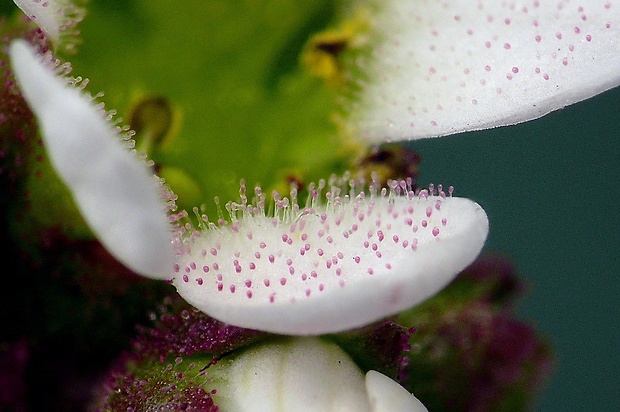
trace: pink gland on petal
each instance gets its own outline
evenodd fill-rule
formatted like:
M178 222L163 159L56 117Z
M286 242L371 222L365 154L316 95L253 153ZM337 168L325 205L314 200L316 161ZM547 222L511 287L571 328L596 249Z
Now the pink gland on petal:
M420 274L401 267L411 267L423 245L426 249L450 244L451 233L458 233L462 224L467 230L477 218L482 228L474 239L475 246L458 266L462 268L477 255L486 237L487 217L476 204L465 199L452 198L452 188L447 197L442 189L415 190L407 181L390 181L386 191L372 183L365 192L360 182L350 182L348 177L313 186L304 208L298 204L295 190L289 198L274 194L273 214L266 212L264 194L257 188L258 197L226 205L230 220L229 224L203 225L201 230L187 230L178 253L179 264L187 269L182 278L175 277L173 281L181 295L192 304L217 319L240 326L282 333L300 334L325 333L362 325L407 307L435 292L457 273L442 274L429 282L406 280L413 276L433 276L433 264L425 260L419 264ZM340 308L330 313L325 324L315 318L332 306ZM364 312L359 320L351 320L350 310ZM376 299L382 302L377 309L368 309ZM440 268L445 266L440 253L436 258ZM457 212L455 208L465 207L467 213ZM463 223L455 216L465 215ZM235 293L240 286L245 293ZM374 282L381 282L374 291ZM316 253L299 253L311 250Z

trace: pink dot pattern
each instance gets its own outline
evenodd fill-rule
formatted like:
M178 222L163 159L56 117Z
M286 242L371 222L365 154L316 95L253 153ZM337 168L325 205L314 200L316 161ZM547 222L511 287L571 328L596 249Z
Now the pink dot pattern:
M353 189L345 194L333 189L325 195L326 204L315 201L307 208L298 208L296 201L281 201L275 217L267 216L262 208L246 203L237 205L240 215L233 213L232 223L192 232L179 247L179 256L172 281L181 295L193 305L220 320L241 326L286 333L340 331L340 323L349 327L360 326L414 304L445 284L457 271L441 269L434 274L431 250L438 250L437 258L451 262L452 256L442 256L453 251L450 241L459 238L478 221L483 230L474 235L478 248L464 258L456 257L460 269L470 262L480 250L486 236L486 214L480 221L477 204L464 199L451 197L452 187L445 193L441 185L413 192L409 182L393 181L388 189L371 189L370 195ZM279 319L303 326L297 332L291 325L281 329ZM330 307L339 307L326 318L324 312ZM421 251L423 261L417 269L415 263ZM435 278L428 281L419 281L418 276ZM314 323L305 330L304 322ZM381 302L375 310L372 302ZM296 306L301 313L293 316Z
M375 45L370 58L355 62L368 73L367 80L360 82L361 92L349 108L352 126L368 141L415 139L515 123L539 117L553 110L603 91L620 83L620 3L608 0L576 1L528 1L522 2L490 0L427 1L410 2L384 2L385 9L374 22L376 30L385 41Z
M284 222L261 215L248 216L233 225L194 234L191 247L174 267L176 282L199 287L204 295L228 295L227 299L242 300L256 300L273 304L277 302L295 303L298 299L306 299L326 291L346 287L349 282L357 282L365 276L388 276L392 266L406 254L415 254L419 244L439 240L444 230L450 230L450 221L442 212L443 205L451 201L442 190L431 196L427 190L416 193L407 191L395 198L385 196L369 199L361 196L353 200L337 197L333 199L338 206L328 207L329 213L308 209L299 212L300 217L292 222Z

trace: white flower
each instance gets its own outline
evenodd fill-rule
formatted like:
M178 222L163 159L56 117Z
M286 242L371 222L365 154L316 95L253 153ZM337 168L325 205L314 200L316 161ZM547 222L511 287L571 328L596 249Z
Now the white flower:
M78 207L102 243L122 262L144 276L166 279L171 278L181 295L200 310L222 321L238 326L278 333L303 335L329 333L364 325L412 306L436 293L477 256L487 236L488 220L483 210L474 201L448 196L439 188L435 195L425 192L414 194L405 182L393 182L391 189L368 194L352 189L343 193L336 187L325 188L327 203L320 203L321 184L313 192L310 207L298 209L296 203L287 199L277 201L276 214L270 218L265 215L265 201L259 192L255 205L244 201L233 207L233 223L196 233L177 246L176 264L173 256L172 233L168 226L160 189L148 172L145 163L127 150L119 136L89 99L44 65L26 43L17 40L10 46L11 61L21 90L38 119L49 155L58 173L72 191Z
M214 401L223 412L229 411L276 412L280 411L321 412L353 411L358 412L422 412L427 410L422 403L396 382L376 371L370 371L365 376L356 364L337 345L312 338L297 338L290 341L254 346L230 360L225 360L210 369L211 374L221 375L210 383L217 391L214 396ZM212 373L219 368L220 372Z
M149 277L172 280L181 295L200 310L226 323L278 333L304 335L328 333L360 326L409 308L439 291L479 254L488 233L488 220L482 208L470 200L448 196L441 190L412 194L407 182L394 182L386 192L371 188L369 193L347 181L313 187L308 207L298 207L294 190L290 199L277 199L274 215L265 213L267 200L258 188L253 199L248 199L243 186L241 202L230 206L231 224L221 226L210 223L190 236L173 243L160 188L141 160L127 151L117 132L88 99L42 63L26 44L16 41L11 47L11 62L22 92L37 117L53 164L73 193L78 206L102 243L122 262L135 271ZM382 2L373 25L376 35L373 58L359 65L368 77L349 119L349 126L368 142L417 138L524 121L619 84L618 5L610 1L596 1L584 6L534 1L527 6L483 0L476 2Z

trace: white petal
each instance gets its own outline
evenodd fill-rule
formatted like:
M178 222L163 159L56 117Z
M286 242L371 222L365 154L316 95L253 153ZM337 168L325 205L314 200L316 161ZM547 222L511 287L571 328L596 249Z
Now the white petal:
M111 125L94 106L92 101L62 79L56 76L33 52L27 43L15 40L10 47L11 63L22 93L38 119L42 137L51 161L60 176L72 192L78 206L88 224L107 249L120 261L136 272L148 277L167 278L174 262L174 254L171 244L171 233L159 187L145 163L123 146L121 138Z
M404 388L391 379L380 373L375 371L369 371L366 375L366 389L368 393L372 412L429 412L424 405Z
M224 374L224 384L216 387L215 402L222 412L285 412L289 411L310 412L346 412L350 411L363 412L369 411L363 373L338 346L315 339L295 339L285 343L270 344L251 348L234 360Z
M191 246L191 251L180 257L178 272L173 281L182 297L194 306L217 319L238 326L291 335L306 335L330 333L361 326L411 307L438 292L460 271L473 261L482 248L488 232L488 220L481 207L468 199L414 196L406 196L357 198L336 206L299 213L299 217L288 224L260 215L246 216L234 225L203 232Z
M67 14L72 7L72 2L67 0L14 0L14 2L24 13L38 25L54 44L60 40L61 31L65 29L68 23Z
M380 3L380 11L374 23L378 36L386 41L375 47L373 56L360 64L368 79L351 110L350 124L366 141L405 140L436 136L517 123L540 117L552 111L595 95L620 84L620 1L594 0L585 2L545 1L510 2L493 0L416 1L394 0Z

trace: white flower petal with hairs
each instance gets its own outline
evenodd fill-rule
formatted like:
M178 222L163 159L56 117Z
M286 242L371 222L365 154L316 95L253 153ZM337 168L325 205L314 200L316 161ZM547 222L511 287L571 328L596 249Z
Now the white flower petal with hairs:
M202 231L189 241L187 252L179 257L173 282L181 296L194 306L220 320L239 326L286 334L313 335L335 332L361 326L412 307L438 292L462 270L477 257L486 239L488 228L487 216L480 206L470 200L446 195L440 186L435 196L423 191L416 194L403 182L390 182L391 191L349 192L339 195L340 188L332 186L325 196L329 200L324 204L317 203L296 211L295 205L283 206L277 217L264 216L263 206L241 205L241 217L230 225ZM320 198L319 191L311 188L314 200Z
M171 245L172 235L160 191L144 162L128 150L118 133L89 99L46 66L23 41L11 44L10 57L19 86L38 119L47 150L54 166L71 191L83 215L96 235L113 255L137 273L154 278L172 278L180 294L199 309L219 320L238 326L285 334L309 335L340 331L363 325L408 308L435 294L479 254L488 233L488 218L477 203L448 195L440 188L414 193L409 182L391 182L389 191L372 186L368 194L353 186L340 193L347 181L326 188L324 182L310 190L312 199L308 208L299 208L295 200L279 199L273 216L266 216L263 196L254 204L242 203L232 207L232 223L222 226L208 225L180 243L175 265Z
M127 148L118 132L89 98L77 88L70 85L68 79L56 76L53 70L46 66L27 43L21 40L15 40L10 47L11 62L20 90L38 119L42 137L52 165L71 191L83 216L104 246L120 261L137 273L149 277L163 279L169 278L175 255L171 243L171 231L166 214L162 188L144 162Z
M371 42L371 56L360 60L359 67L367 76L360 84L361 90L348 108L349 124L362 140L373 143L424 138L518 123L540 117L552 111L595 95L620 84L620 3L616 0L592 0L585 2L538 0L515 2L492 0L455 0L449 1L427 0L394 0L373 2L377 13L372 19L375 40Z

